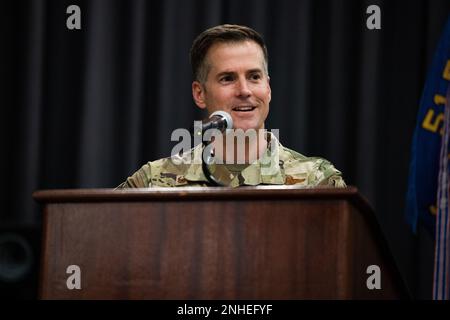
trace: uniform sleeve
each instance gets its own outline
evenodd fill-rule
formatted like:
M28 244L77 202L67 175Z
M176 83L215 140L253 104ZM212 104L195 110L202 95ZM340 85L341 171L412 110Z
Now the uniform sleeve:
M127 178L124 182L119 185L116 189L138 188L144 188L151 187L151 163L148 163L143 166L131 176Z
M342 188L346 187L346 184L342 176L342 173L333 166L329 161L325 160L324 160L321 165L320 164L319 170L323 173L322 178L319 182L318 185L327 185L333 187Z
M334 175L329 178L328 179L328 185L333 186L339 188L344 188L347 186L342 176L340 175Z

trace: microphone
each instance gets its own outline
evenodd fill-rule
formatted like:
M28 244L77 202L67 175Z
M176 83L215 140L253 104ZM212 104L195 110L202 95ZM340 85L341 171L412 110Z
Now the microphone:
M197 134L203 136L207 130L212 129L216 129L223 133L227 129L233 129L233 122L232 118L228 112L222 111L217 111L210 114L209 121L201 123L201 130L202 131L198 130ZM202 154L202 170L204 175L210 184L214 186L225 186L225 184L215 177L211 172L208 165L214 162L214 157L213 152L211 148L212 145L211 140L207 141L203 140L202 142L204 148Z
M202 134L206 131L210 129L217 129L222 132L223 132L227 129L232 129L233 127L233 122L232 118L230 114L224 111L214 111L210 116L208 121L202 123Z

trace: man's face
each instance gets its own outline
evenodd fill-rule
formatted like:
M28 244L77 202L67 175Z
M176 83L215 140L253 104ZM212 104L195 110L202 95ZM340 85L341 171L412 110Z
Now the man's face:
M233 117L234 128L243 130L252 129L263 129L265 120L268 116L271 93L268 76L265 72L263 51L258 44L252 41L244 41L233 43L216 43L207 51L206 62L209 66L209 70L205 84L194 81L192 85L193 96L197 106L203 109L206 108L209 114L218 110L226 111Z

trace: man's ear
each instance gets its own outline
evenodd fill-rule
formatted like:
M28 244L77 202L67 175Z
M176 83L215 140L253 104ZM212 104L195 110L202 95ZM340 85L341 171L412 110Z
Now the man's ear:
M204 109L206 108L205 97L205 90L203 86L200 82L196 81L195 80L192 84L192 93L194 101L199 108Z
M271 100L271 91L270 82L270 78L271 77L267 76L267 84L269 92L269 103Z

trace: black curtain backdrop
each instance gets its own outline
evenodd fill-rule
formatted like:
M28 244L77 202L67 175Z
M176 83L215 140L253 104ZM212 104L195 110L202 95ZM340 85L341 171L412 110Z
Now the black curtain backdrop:
M268 45L272 95L271 109L266 127L280 130L280 137L283 144L306 155L326 157L343 172L348 184L357 186L373 206L398 265L414 298L430 298L434 249L432 240L423 229L414 236L404 220L404 203L407 183L411 141L425 76L450 8L449 0L371 1L199 0L186 1L36 0L2 3L0 33L2 42L0 56L3 84L0 98L1 110L1 167L2 177L0 230L41 225L39 207L32 200L31 193L38 189L115 187L147 161L167 156L175 144L169 140L174 128L191 128L193 120L204 116L192 101L189 50L194 37L208 27L224 23L245 24L262 33ZM366 29L366 7L375 3L381 7L382 30ZM68 30L66 8L74 3L81 8L81 30Z

